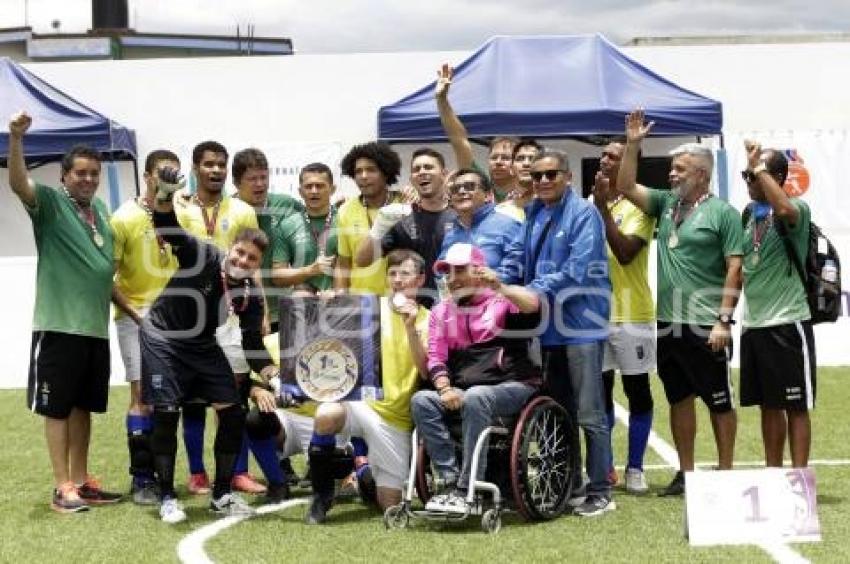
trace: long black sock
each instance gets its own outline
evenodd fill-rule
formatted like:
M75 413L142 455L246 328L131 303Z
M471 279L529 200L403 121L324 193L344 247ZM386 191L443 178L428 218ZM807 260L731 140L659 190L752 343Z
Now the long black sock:
M154 464L161 493L163 497L176 497L174 489L174 470L177 445L177 430L179 419L179 410L155 409L153 416L153 430L150 443L153 454Z
M215 481L213 487L213 498L217 499L231 491L231 483L235 466L240 450L245 430L245 412L242 406L235 404L218 411L219 422L214 445L214 455L216 464L215 473Z

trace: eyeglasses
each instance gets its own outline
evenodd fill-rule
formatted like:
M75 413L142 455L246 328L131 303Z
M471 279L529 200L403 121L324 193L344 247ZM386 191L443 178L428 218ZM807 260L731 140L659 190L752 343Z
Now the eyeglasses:
M560 173L565 171L558 169L550 169L552 170L538 171L534 171L529 174L534 182L540 182L544 180L549 181L553 181L557 178Z
M481 187L479 183L472 181L468 181L470 182L456 183L449 186L449 192L452 194L456 194L462 191L467 192L473 192Z
M743 179L747 184L751 183L755 181L755 175L749 170L744 170L740 172Z

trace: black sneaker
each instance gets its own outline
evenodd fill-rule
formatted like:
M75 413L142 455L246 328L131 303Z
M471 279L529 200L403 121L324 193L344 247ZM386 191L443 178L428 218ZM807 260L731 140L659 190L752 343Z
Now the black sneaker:
M676 496L682 496L685 492L685 481L683 471L678 471L673 479L667 487L659 493L659 497Z
M100 483L96 478L89 476L85 482L77 488L79 497L89 505L102 505L116 503L122 500L122 494L106 491L102 489Z
M364 504L369 505L378 505L377 494L377 487L369 464L365 464L356 470L356 474L358 490L360 497Z
M305 520L307 524L314 525L324 523L327 519L327 513L331 508L333 504L333 495L324 495L314 494Z
M273 504L282 502L290 498L290 488L288 483L285 482L281 484L269 484L265 495L263 499L263 503L268 504Z
M597 494L589 494L583 503L574 509L574 513L583 517L594 517L616 509L616 503L610 497Z
M155 481L151 479L134 477L131 485L130 494L134 503L138 505L160 505L160 496L159 489Z
M80 498L77 488L72 482L66 482L54 489L52 497L51 508L58 513L74 513L88 511L89 507L84 500Z

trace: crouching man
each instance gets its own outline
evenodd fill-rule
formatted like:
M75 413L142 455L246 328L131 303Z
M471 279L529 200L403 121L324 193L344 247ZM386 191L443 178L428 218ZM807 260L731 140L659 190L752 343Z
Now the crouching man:
M376 487L378 504L382 509L400 503L410 455L410 433L412 429L410 401L420 382L420 375L426 375L426 353L423 339L428 326L428 311L416 302L417 293L426 280L424 259L411 250L396 250L387 255L387 276L391 299L381 299L381 347L383 399L320 404L316 412L313 433L308 451L313 491L313 499L306 518L308 524L324 523L334 498L334 481L350 474L353 468L352 454L337 447L337 435L363 438L369 449L369 464Z
M141 327L140 335L143 402L153 407L153 428L151 446L162 499L160 515L165 523L176 523L185 520L186 515L176 498L174 487L174 474L179 406L186 397L198 397L210 403L217 412L219 422L214 447L216 470L210 510L223 515L250 515L254 511L231 491L231 481L243 438L245 417L232 369L216 339L216 329L221 325L240 332L243 349L254 351L248 361L252 369L267 380L279 372L262 346L261 331L263 312L262 294L253 281L268 242L264 232L248 227L239 233L226 253L189 235L179 224L173 208L172 196L182 185L175 172L165 171L159 174L170 178L159 182L153 217L157 234L171 247L179 267L151 308Z
M478 247L458 242L449 248L444 259L434 264L435 273L448 275L449 298L434 307L429 322L428 370L435 390L421 390L414 395L411 407L415 424L441 481L445 484L445 492L432 497L426 506L426 510L463 514L469 511L466 495L472 479L484 480L486 456L480 456L477 476L470 478L473 451L478 438L494 417L515 415L540 386L542 379L540 371L529 358L528 339L508 337L501 334L506 330L532 329L539 318L540 303L536 294L522 287L502 284L493 272L486 268L484 254ZM459 415L462 421L463 461L459 471L447 420Z

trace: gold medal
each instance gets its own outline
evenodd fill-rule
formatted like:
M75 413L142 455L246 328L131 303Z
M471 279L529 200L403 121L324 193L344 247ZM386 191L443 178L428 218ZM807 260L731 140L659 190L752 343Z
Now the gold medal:
M752 254L751 259L751 264L752 266L756 266L758 265L760 260L760 256L758 252L757 251Z
M93 240L96 246L100 248L104 245L104 240L100 233L94 230L93 235Z
M159 253L160 263L162 267L168 266L169 262L169 259L168 254L164 248L160 248Z
M668 246L670 249L674 249L678 246L679 240L677 232L673 230L670 235L668 239Z

